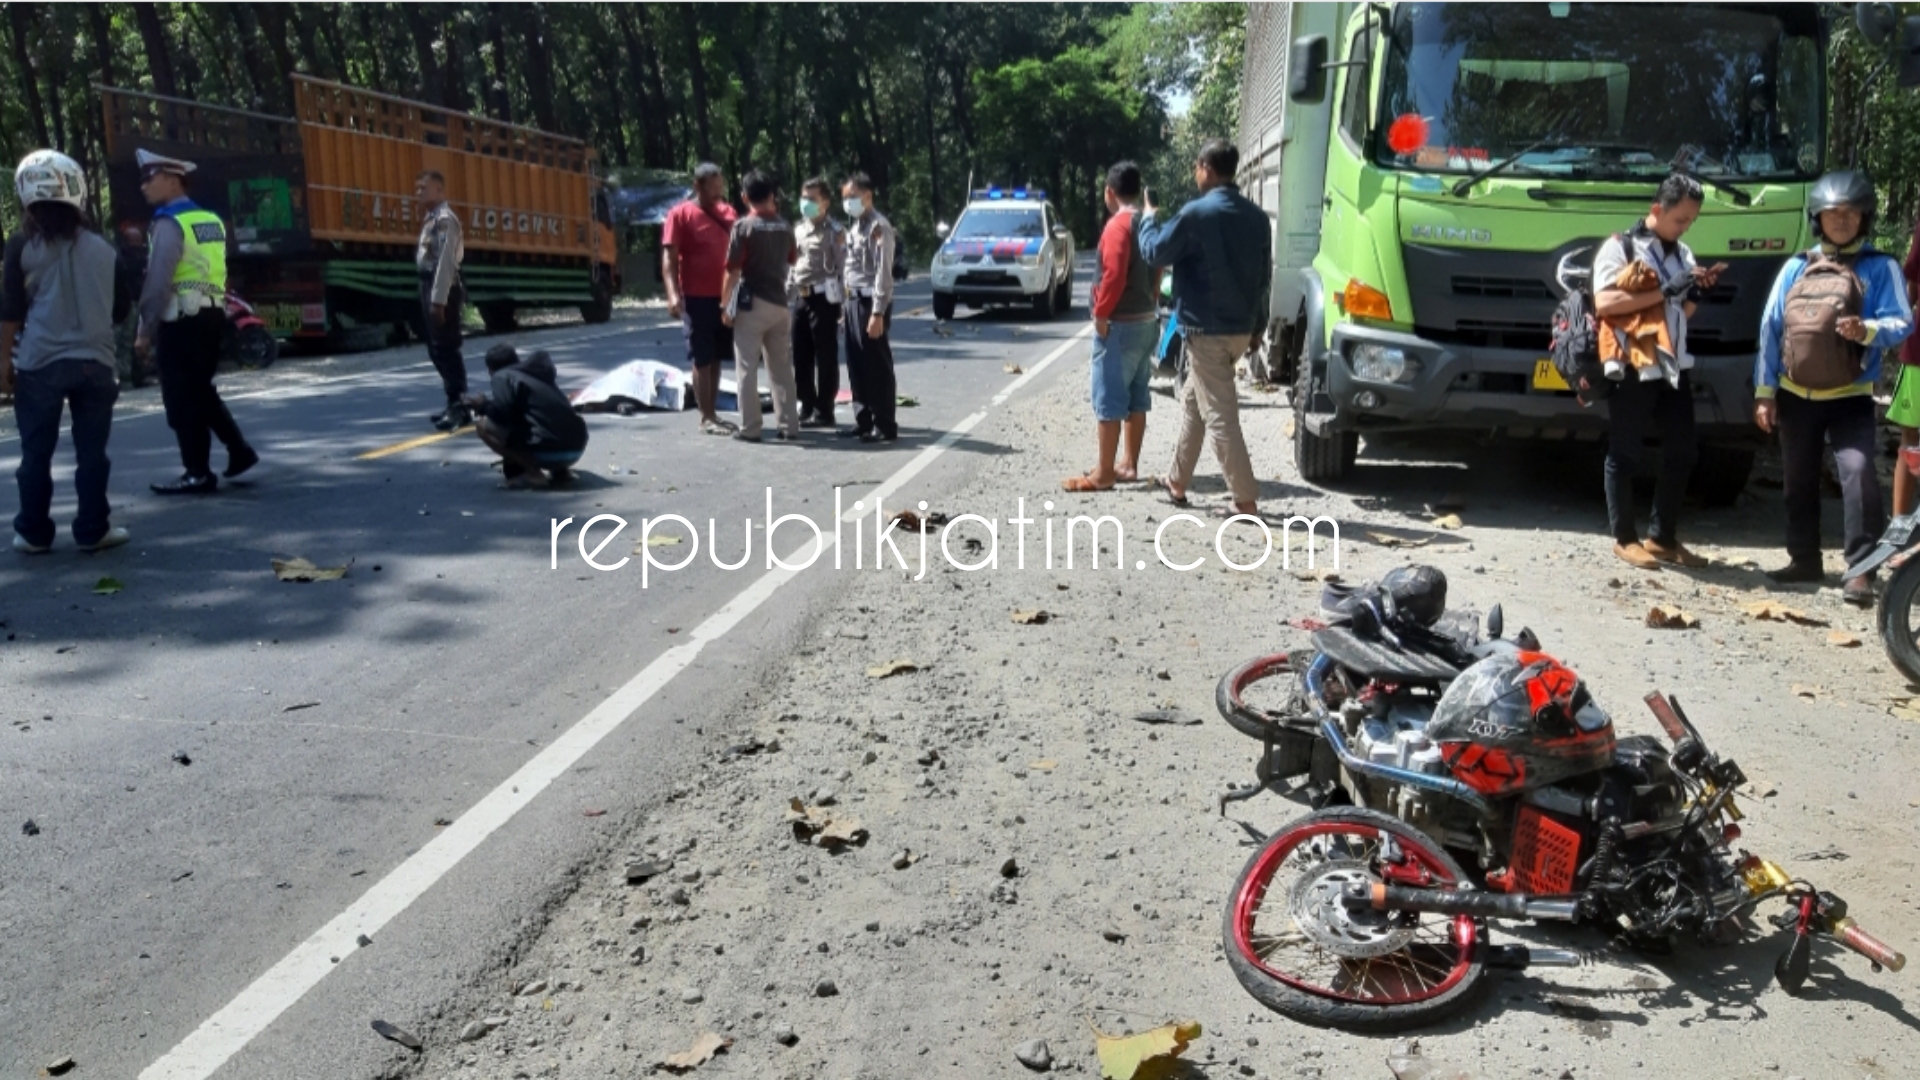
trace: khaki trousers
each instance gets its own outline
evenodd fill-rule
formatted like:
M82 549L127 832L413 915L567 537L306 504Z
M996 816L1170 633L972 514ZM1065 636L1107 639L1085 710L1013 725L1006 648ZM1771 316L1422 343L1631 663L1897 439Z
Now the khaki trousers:
M772 299L755 296L753 307L736 315L733 330L739 425L742 433L751 436L761 435L763 423L758 394L758 376L763 357L771 385L773 409L778 430L791 437L797 437L799 431L796 381L792 365L790 336L791 316L787 306Z
M1210 442L1223 471L1234 503L1249 504L1257 500L1258 485L1240 427L1235 372L1236 360L1250 343L1246 335L1191 335L1184 338L1189 370L1179 406L1182 415L1168 482L1183 491L1188 488L1200 455L1203 436Z

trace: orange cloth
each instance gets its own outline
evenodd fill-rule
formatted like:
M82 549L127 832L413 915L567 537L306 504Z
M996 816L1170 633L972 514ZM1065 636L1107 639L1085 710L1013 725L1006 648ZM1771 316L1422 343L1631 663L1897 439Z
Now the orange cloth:
M1666 306L1664 302L1624 316L1603 317L1600 322L1605 331L1599 335L1599 355L1603 363L1619 361L1638 371L1677 367L1677 361L1666 317ZM1643 262L1637 260L1627 263L1611 286L1627 293L1642 293L1660 288L1660 282L1655 272Z

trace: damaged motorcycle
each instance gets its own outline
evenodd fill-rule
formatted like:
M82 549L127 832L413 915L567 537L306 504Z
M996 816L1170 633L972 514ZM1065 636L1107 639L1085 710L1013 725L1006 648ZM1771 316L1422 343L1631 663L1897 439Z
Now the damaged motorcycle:
M1395 1031L1435 1022L1469 1008L1491 986L1490 971L1580 965L1591 955L1568 949L1494 943L1490 929L1497 920L1559 922L1599 928L1616 948L1662 953L1682 939L1724 945L1745 933L1746 917L1766 900L1786 901L1772 923L1793 936L1774 973L1789 994L1805 986L1816 940L1838 941L1880 969L1901 970L1905 957L1858 926L1843 900L1738 847L1742 814L1734 793L1747 780L1736 763L1715 753L1676 700L1655 691L1644 699L1668 738L1616 735L1612 721L1575 673L1546 652L1530 630L1505 639L1498 605L1486 617L1446 609L1446 579L1437 568L1416 565L1357 588L1330 584L1308 650L1253 659L1221 678L1216 702L1224 720L1263 743L1257 784L1222 798L1221 805L1299 780L1313 810L1267 838L1242 869L1225 909L1223 932L1227 961L1243 987L1268 1008L1302 1022L1357 1031ZM1250 687L1280 679L1274 709L1248 705Z

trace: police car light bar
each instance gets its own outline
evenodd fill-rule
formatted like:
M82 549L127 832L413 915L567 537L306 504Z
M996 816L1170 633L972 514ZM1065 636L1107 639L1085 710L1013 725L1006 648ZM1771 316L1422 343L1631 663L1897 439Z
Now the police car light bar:
M974 200L998 200L1010 198L1020 200L1045 200L1047 194L1040 189L1016 188L1009 192L997 186L984 189L977 189L971 193Z

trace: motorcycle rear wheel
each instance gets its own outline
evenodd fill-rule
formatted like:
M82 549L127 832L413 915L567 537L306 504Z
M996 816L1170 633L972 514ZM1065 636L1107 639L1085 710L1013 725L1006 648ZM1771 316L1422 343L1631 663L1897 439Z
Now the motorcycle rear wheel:
M1920 556L1915 556L1891 573L1881 596L1876 614L1877 629L1890 661L1911 682L1920 683L1920 621L1915 618L1916 602L1920 602Z
M1226 907L1223 930L1226 959L1242 987L1269 1009L1303 1023L1358 1032L1397 1031L1436 1022L1472 1006L1487 990L1478 922L1470 917L1429 914L1399 916L1347 910L1336 897L1344 885L1379 881L1380 858L1388 841L1443 887L1469 887L1465 873L1437 843L1402 821L1374 811L1341 806L1318 811L1290 823L1253 854L1239 876Z

